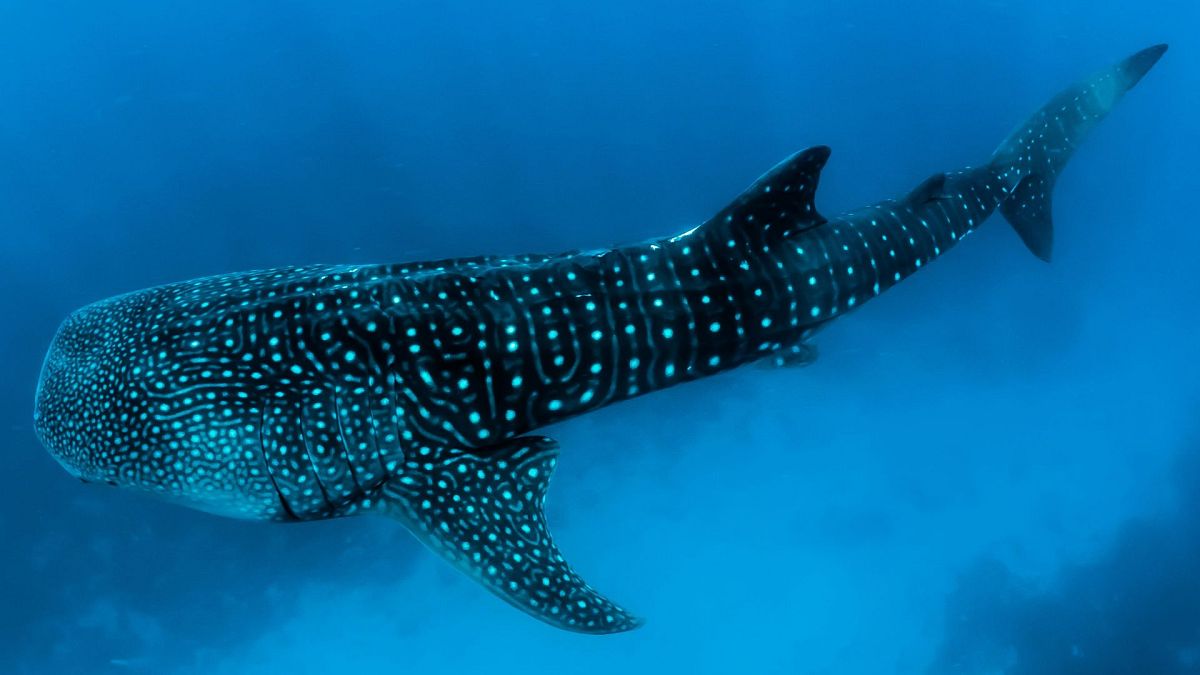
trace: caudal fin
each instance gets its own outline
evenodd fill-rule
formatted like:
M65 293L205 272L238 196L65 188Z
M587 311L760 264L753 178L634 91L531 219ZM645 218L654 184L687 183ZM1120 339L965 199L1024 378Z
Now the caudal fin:
M1047 262L1052 255L1053 229L1051 214L1051 195L1057 177L1075 150L1093 128L1160 58L1167 49L1167 45L1161 44L1140 51L1109 68L1059 93L1007 138L993 154L991 166L1006 183L1009 196L998 208L1033 254Z

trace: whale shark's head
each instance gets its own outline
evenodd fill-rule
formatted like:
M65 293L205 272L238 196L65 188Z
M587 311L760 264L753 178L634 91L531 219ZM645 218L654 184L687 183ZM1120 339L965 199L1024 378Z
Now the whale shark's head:
M189 312L188 286L169 286L143 290L96 303L74 312L62 323L48 350L35 396L34 428L45 447L70 473L85 481L130 488L206 511L249 518L271 516L279 501L261 455L261 404L248 394L258 382L257 361L246 360L247 352L239 353L235 364L228 345L235 344L234 319ZM203 299L193 306L208 306Z
M36 394L34 416L35 431L46 448L69 472L86 481L119 482L117 456L128 439L128 430L120 426L125 405L124 379L119 369L120 360L114 352L119 344L126 312L121 303L112 301L89 306L73 313L62 323L46 355Z

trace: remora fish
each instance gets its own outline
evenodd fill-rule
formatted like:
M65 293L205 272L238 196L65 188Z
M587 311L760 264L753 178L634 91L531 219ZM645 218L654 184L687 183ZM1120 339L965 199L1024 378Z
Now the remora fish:
M509 603L551 625L591 634L634 629L640 620L591 589L567 564L548 532L542 506L559 447L533 430L605 405L767 358L781 365L806 363L816 356L809 339L828 322L862 305L943 254L998 209L1037 257L1049 260L1052 240L1050 197L1055 180L1080 141L1167 50L1161 44L1143 51L1059 94L1003 142L985 165L933 175L903 197L825 219L813 206L818 177L830 150L817 146L787 158L706 223L677 236L601 251L366 266L312 266L223 275L135 292L87 306L66 318L48 351L36 396L35 427L42 442L70 472L83 479L139 489L212 512L242 518L293 521L380 512L400 520L424 543Z

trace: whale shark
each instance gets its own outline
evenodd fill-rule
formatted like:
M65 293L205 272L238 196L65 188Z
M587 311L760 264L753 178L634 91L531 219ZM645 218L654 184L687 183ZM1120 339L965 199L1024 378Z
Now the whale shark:
M1053 243L1051 195L1056 180L1079 143L1163 55L1166 44L1141 51L1059 93L1007 137L984 163L930 176L902 196L826 218L813 201L830 149L815 146L786 158L703 224L675 235L608 249L388 264L303 266L220 275L141 290L91 304L66 317L46 354L35 397L34 426L38 438L67 471L83 480L135 489L218 515L290 523L378 513L399 520L424 544L508 603L556 628L601 635L634 629L642 620L592 588L572 569L550 535L543 507L560 446L536 430L597 408L759 361L780 366L802 366L816 359L815 337L827 323L850 313L940 257L999 210L1032 254L1049 262Z

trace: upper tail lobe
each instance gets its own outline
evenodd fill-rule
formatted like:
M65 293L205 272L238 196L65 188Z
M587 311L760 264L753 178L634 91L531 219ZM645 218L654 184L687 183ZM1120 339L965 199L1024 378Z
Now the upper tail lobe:
M1077 147L1130 88L1137 84L1168 48L1166 44L1160 44L1135 53L1124 60L1060 92L1008 137L994 152L991 162L992 169L1004 179L1010 196L1000 204L999 209L1031 251L1038 257L1048 261L1052 253L1053 233L1051 214L1051 194L1057 177Z

